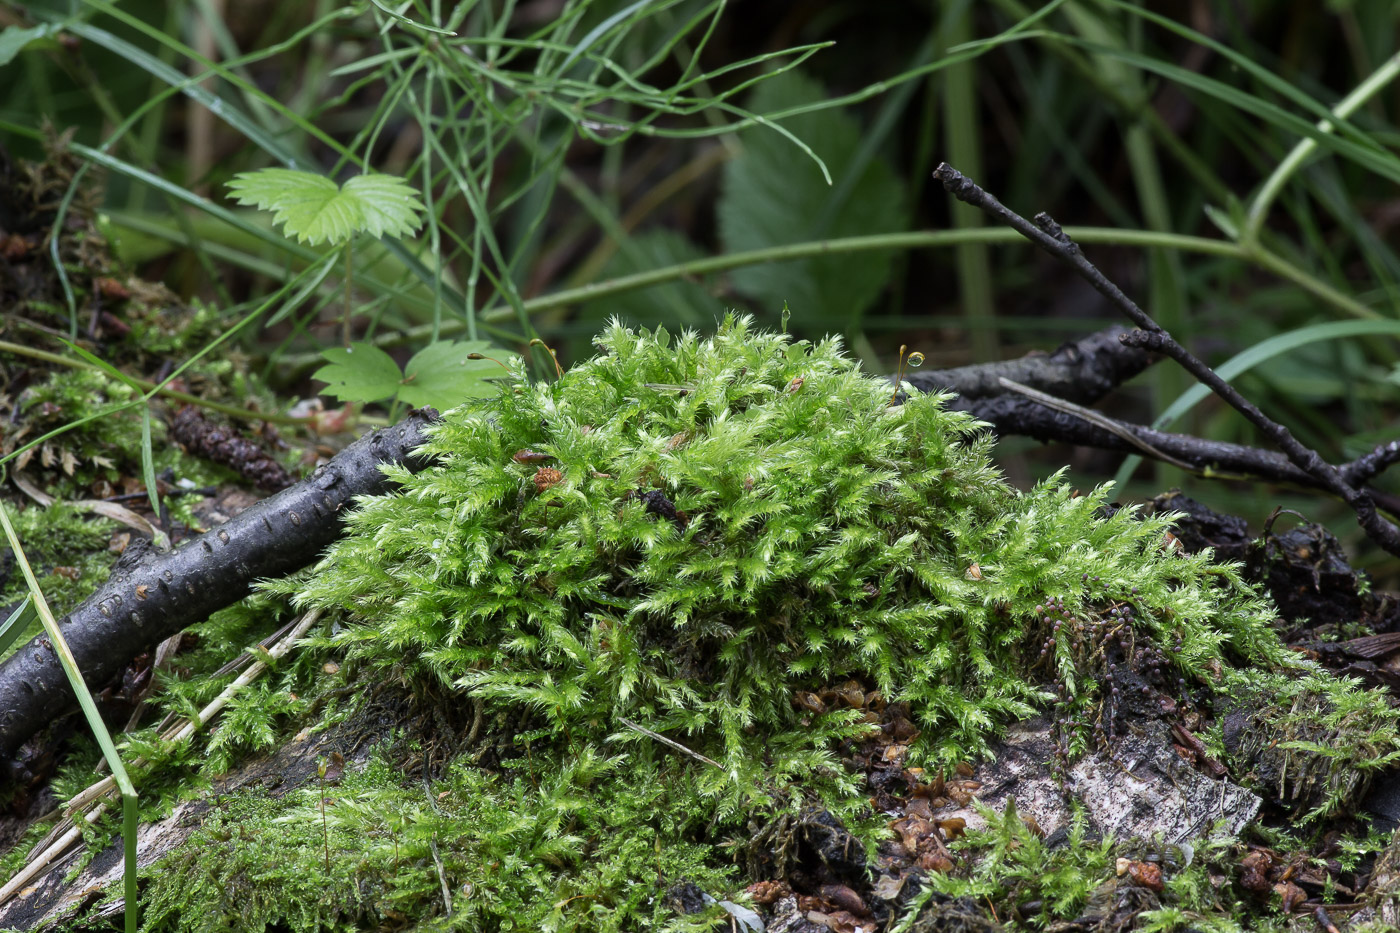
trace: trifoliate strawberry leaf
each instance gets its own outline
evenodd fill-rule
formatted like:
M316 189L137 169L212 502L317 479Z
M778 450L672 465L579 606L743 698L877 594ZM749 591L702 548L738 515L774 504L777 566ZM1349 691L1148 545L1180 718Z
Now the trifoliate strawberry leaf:
M469 353L486 354L508 366L515 354L494 347L486 341L439 341L425 347L408 362L399 396L400 400L415 407L430 405L443 410L458 406L467 398L494 395L498 390L485 378L508 375L493 359L468 359Z
M228 184L238 203L272 211L275 223L283 225L286 234L312 245L327 242L338 245L363 232L375 236L402 236L413 233L421 224L420 214L424 209L414 190L404 179L394 175L376 174L355 176L338 188L334 181L318 174L282 168L268 168L236 175Z
M324 393L348 402L371 402L389 398L398 393L404 377L397 364L386 352L370 343L357 342L346 348L335 348L322 351L321 356L329 362L313 374L313 378L327 383Z
M498 391L485 379L506 374L501 365L509 366L517 354L494 347L486 341L454 342L448 340L431 343L412 358L403 372L386 352L371 343L355 342L348 348L336 348L323 351L321 356L329 362L312 376L328 384L323 392L344 401L371 402L395 398L415 407L430 406L445 410L460 405L466 398L488 396ZM474 353L491 358L468 359Z

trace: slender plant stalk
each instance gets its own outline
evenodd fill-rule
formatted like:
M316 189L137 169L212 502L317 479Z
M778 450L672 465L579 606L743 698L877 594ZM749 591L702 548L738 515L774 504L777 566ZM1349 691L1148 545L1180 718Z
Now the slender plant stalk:
M342 346L348 349L351 343L352 293L353 272L351 244L347 242L344 247L345 257L345 284L344 307L342 322Z
M898 250L943 248L970 240L988 244L1017 242L1020 238L1012 229L988 227L974 230L915 231L804 242L698 259L555 292L523 301L524 310L531 315L561 307L601 299L683 279L719 273L756 264L870 250ZM1176 233L1097 227L1066 227L1067 231L1077 242L1136 247L1154 247L1242 260L1254 263L1295 284L1351 317L1377 319L1380 313L1343 294L1280 257L1261 248L1251 251L1231 241ZM385 347L429 338L432 325L421 325L376 337L374 344ZM507 319L516 313L510 308L495 306L477 314L478 321L493 322ZM306 355L288 357L289 366L313 363L320 357ZM443 321L440 333L449 334L463 329L460 321Z
M78 665L51 610L10 520L7 507L0 503L0 522L12 553L22 572L45 632L59 660L122 795L123 810L125 933L136 933L138 914L137 865L136 840L139 802L136 792L79 669Z
M1256 244L1270 208L1285 184L1318 148L1318 141L1310 137L1300 140L1269 176L1252 201L1240 237L1241 243L1247 245ZM1333 108L1333 114L1340 119L1346 119L1400 74L1400 53L1396 53ZM1327 119L1317 122L1317 129L1323 133L1335 133L1335 124Z

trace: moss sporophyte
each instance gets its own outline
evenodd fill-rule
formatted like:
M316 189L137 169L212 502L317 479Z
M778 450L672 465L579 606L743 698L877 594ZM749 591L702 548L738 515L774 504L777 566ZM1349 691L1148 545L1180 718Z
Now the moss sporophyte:
M442 919L461 929L707 929L714 916L677 917L660 894L682 879L733 898L746 882L735 863L758 826L800 826L815 802L872 845L889 834L852 759L894 708L901 767L922 766L928 776L984 754L1006 724L1052 710L1063 760L1107 744L1125 727L1118 680L1209 710L1216 697L1252 695L1259 710L1306 687L1317 708L1356 721L1368 744L1344 755L1345 771L1376 764L1397 750L1393 716L1359 712L1371 697L1289 652L1271 629L1272 609L1232 568L1170 546L1169 519L1106 509L1106 490L1076 496L1058 476L1020 492L993 468L985 426L914 389L892 405L889 382L863 373L833 339L815 344L754 330L746 317L727 317L713 338L632 331L614 322L597 340L599 354L548 383L527 381L518 365L496 395L446 412L425 447L436 463L419 474L395 468L399 492L360 501L344 535L309 573L263 585L341 620L320 644L340 654L340 675L362 685L408 682L419 695L467 709L471 738L433 770L431 792L402 774L427 754L382 747L369 767L348 774L331 806L314 785L281 801L248 798L212 820L253 827L226 861L179 856L151 893L153 928L195 928L177 918L210 915L189 899L227 903L256 876L269 916L308 930L387 910ZM308 886L330 860L332 880Z

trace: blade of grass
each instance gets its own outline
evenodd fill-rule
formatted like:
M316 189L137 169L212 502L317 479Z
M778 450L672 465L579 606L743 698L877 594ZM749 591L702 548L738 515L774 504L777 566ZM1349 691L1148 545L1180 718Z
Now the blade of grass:
M119 787L123 800L123 815L125 919L125 933L136 933L138 920L137 859L136 841L139 801L136 792L69 647L45 598L9 517L9 507L0 502L0 521L16 562L23 574L36 610L47 635L74 692L85 717Z
M1159 232L1171 232L1173 224L1159 161L1148 129L1139 116L1152 107L1141 74L1120 62L1100 59L1097 63L1111 82L1121 87L1133 107L1123 134L1123 143L1143 219L1148 229ZM1151 314L1168 332L1189 343L1193 333L1182 284L1186 278L1179 255L1173 251L1157 248L1148 251L1148 307ZM1090 14L1085 7L1073 4L1066 7L1066 14L1077 32L1093 42L1127 50L1127 42L1114 28L1111 19L1100 14ZM1150 376L1154 401L1178 395L1189 382L1180 367L1154 367ZM1155 481L1163 488L1180 483L1164 464L1157 463Z
M0 627L0 653L5 652L24 631L28 625L37 615L33 595L27 595Z
M264 151L288 167L297 168L297 157L273 135L241 111L235 103L220 97L145 51L105 30L84 23L75 23L72 31L115 53L171 85L180 86L185 94L210 110ZM225 64L211 61L183 43L104 0L84 0L87 5L110 15L201 66L203 72L195 76L198 81L216 74L253 99L277 113L308 136L320 142L361 168L365 165L338 141L298 113L233 71ZM426 285L432 286L433 273L395 238L383 238L384 245ZM300 41L300 37L314 33L314 26L357 14L353 8L342 8L329 13L285 42L260 50L258 57L267 57ZM244 64L252 58L247 57L238 63Z
M286 253L304 264L310 265L324 259L323 253L294 242L178 185L100 150L75 142L68 146L72 152L115 173L150 186L269 246ZM377 278L370 277L361 270L355 274L355 284L377 294L393 294L410 306L431 312L431 303L417 299ZM432 287L437 276L407 251L402 243L387 238L379 241L426 286ZM0 120L0 131L14 132L32 139L42 139L42 134L36 130ZM143 230L161 235L173 242L189 241L148 224ZM449 284L442 283L449 299L464 302L464 296Z
M160 504L158 495L157 480L154 468L154 457L151 436L151 418L149 405L142 405L142 437L141 446L143 479L147 487L148 497L154 516L160 516Z
M1386 179L1400 182L1400 159L1392 154L1359 144L1349 137L1344 138L1319 129L1317 125L1253 94L1204 75L1146 55L1062 35L1062 40L1088 51L1113 58L1140 69L1160 76L1191 90L1208 95L1242 112L1253 115L1289 134L1313 140L1318 146L1355 163Z
M975 61L971 58L962 58L947 67L942 74L941 92L944 115L943 140L952 163L978 166L970 175L983 170L980 121L977 110ZM993 319L996 313L992 292L991 262L986 244L969 239L955 248L960 303L965 317L970 320ZM942 18L940 44L943 48L965 46L972 37L973 4L965 2L959 5L948 5ZM974 361L987 362L998 360L998 334L994 329L978 329L968 331ZM984 226L983 212L969 205L954 203L951 207L952 226L957 230L968 231Z
M1315 139L1302 139L1266 180L1250 203L1242 235L1243 242L1252 243L1257 241L1271 205L1289 179L1317 151L1318 143ZM1388 60L1333 108L1335 118L1347 118L1400 74L1400 52ZM1331 133L1335 125L1332 120L1321 120L1316 127L1321 133Z
M150 383L125 374L75 344L68 344L87 364L143 392L141 396L94 413L54 429L0 458L2 464L45 441L97 419L107 417L135 406L148 404L150 399L157 394L176 396L202 407L229 412L246 418L248 413L211 403L166 389L167 385L200 359L207 355L259 317L296 286L305 285L292 301L298 304L311 294L321 279L316 276L322 269L310 267L285 284L269 298L175 369L159 383ZM0 343L0 350L70 366L74 365L74 360L19 345ZM258 413L257 418L284 423L304 423L306 419L291 419L271 413ZM335 253L322 260L326 266L339 258Z
M1276 94L1311 112L1320 120L1335 119L1337 128L1354 143L1380 153L1385 153L1385 149L1373 136L1346 120L1344 115L1333 114L1326 105L1309 94L1295 81L1280 76L1274 69L1264 66L1226 43L1220 42L1181 23L1122 0L1108 0L1111 4L1126 14L1139 17L1192 42L1208 48Z
M521 307L530 315L694 276L699 277L759 263L778 262L837 253L876 249L900 250L949 247L968 240L1000 244L1021 242L1015 232L1002 228L983 228L975 230L917 231L812 241L704 258L567 289L523 301ZM1252 263L1303 289L1351 317L1377 319L1378 312L1320 281L1296 265L1266 251L1247 251L1234 242L1190 235L1099 227L1068 227L1064 229L1079 243L1142 247L1158 247L1197 254L1232 258ZM430 328L421 325L374 341L381 348L427 337ZM501 321L517 313L514 309L497 305L479 312L478 319L483 322ZM442 325L443 335L460 330L462 324L450 320ZM314 360L288 358L289 365L301 365Z

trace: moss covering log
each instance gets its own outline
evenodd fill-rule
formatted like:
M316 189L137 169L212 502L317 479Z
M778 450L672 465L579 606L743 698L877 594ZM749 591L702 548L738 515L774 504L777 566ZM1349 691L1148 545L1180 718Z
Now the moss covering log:
M253 787L207 802L200 827L150 875L148 924L157 931L224 930L240 904L254 904L256 921L288 928L679 930L738 924L749 904L789 917L805 897L882 927L937 928L932 911L1012 905L1039 926L1097 910L1130 923L1240 929L1238 892L1209 883L1206 864L1148 863L1145 848L1127 849L1128 881L1115 879L1114 843L1076 817L1060 828L1070 844L1040 838L1011 808L969 833L976 846L920 853L936 799L971 795L972 768L1011 723L1045 715L1046 768L1063 776L1089 754L1111 765L1143 718L1197 746L1190 768L1235 767L1244 781L1252 761L1231 762L1212 725L1222 711L1288 702L1329 726L1327 750L1303 732L1289 749L1291 771L1313 755L1326 788L1292 801L1313 820L1355 800L1365 779L1400 755L1395 715L1379 696L1332 677L1285 647L1273 630L1274 608L1229 565L1184 552L1168 532L1173 517L1107 509L1107 490L1078 495L1058 477L1021 492L994 470L985 426L915 389L898 405L887 382L864 375L835 342L801 343L731 316L712 339L611 327L598 339L599 355L546 385L516 374L495 399L468 402L426 430L423 470L386 466L387 493L363 498L317 566L263 587L326 614L330 625L307 649L336 659L322 683L286 684L299 694L358 698L360 713L336 721L348 767L333 789L309 776L274 793ZM447 736L419 721L387 741L373 698L397 689L437 708L427 721L471 722ZM1230 860L1234 839L1203 843L1212 874ZM1139 876L1155 881L1150 898L1128 890Z

